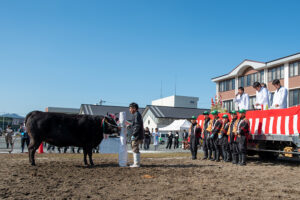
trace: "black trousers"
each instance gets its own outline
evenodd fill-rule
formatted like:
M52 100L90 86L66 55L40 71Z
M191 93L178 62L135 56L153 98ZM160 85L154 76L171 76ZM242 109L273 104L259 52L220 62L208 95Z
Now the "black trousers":
M177 148L179 148L179 140L177 139L175 139L174 144L174 149Z
M192 159L196 159L197 157L198 143L197 138L192 136L190 140L190 150L192 155Z
M172 149L171 148L172 144L172 140L168 140L168 142L166 148Z
M47 150L48 152L51 148L52 151L54 151L55 147L56 146L52 145L48 144Z
M217 137L216 139L212 138L210 138L209 141L209 150L214 151L218 150L217 149Z
M150 138L145 138L144 141L144 149L147 150L149 149L150 143Z
M21 138L21 149L23 154L24 150L25 144L26 143L28 149L29 142L30 144L29 138Z
M239 150L238 149L238 143L235 141L231 142L229 145L230 147L230 151L232 155L237 155Z
M204 135L203 144L203 150L205 155L209 154L208 153L208 149L209 151L210 149L209 141L210 143L209 138L209 133L208 135L206 134Z
M237 138L238 150L238 154L246 154L247 152L247 141L246 136L241 136Z

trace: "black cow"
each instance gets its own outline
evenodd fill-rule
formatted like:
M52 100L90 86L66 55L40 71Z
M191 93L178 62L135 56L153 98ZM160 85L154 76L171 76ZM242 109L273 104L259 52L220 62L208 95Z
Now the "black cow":
M30 143L28 147L29 155L29 161L31 165L35 165L35 161L34 156L36 151L39 147L42 142L46 142L59 147L70 146L82 147L84 154L84 164L87 165L87 153L89 157L90 165L94 165L92 159L92 149L98 146L101 142L103 138L103 133L107 134L118 133L118 127L114 119L109 116L102 116L80 115L72 114L54 113L46 112L34 111L29 113L26 117L25 122L27 131L30 137Z

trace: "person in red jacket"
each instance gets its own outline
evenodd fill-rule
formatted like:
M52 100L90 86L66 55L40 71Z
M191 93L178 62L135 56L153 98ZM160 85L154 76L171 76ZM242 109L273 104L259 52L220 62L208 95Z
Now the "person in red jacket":
M190 139L190 148L192 156L192 160L196 160L197 158L197 153L199 141L199 139L201 136L201 128L197 123L196 118L197 117L193 116L191 122L192 124L189 131Z

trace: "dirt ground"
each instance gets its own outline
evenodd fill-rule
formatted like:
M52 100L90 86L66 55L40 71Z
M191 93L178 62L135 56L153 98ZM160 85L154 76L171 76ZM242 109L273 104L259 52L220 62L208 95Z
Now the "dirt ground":
M219 199L300 199L300 169L298 161L281 160L274 162L262 162L257 158L249 158L248 166L242 167L228 163L197 160L192 162L188 153L173 153L169 154L142 154L142 167L134 169L126 168L119 168L117 162L117 155L93 155L96 166L92 168L83 166L82 154L49 154L37 155L36 168L29 165L27 154L0 154L0 199L115 199Z

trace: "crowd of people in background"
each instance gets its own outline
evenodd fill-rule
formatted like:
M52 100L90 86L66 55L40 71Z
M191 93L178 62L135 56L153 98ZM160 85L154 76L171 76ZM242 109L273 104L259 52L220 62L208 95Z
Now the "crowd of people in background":
M149 150L151 143L153 146L155 151L158 150L159 145L166 145L165 148L168 149L174 149L181 148L183 144L183 141L188 139L188 133L185 129L182 133L180 133L177 131L171 131L167 133L160 133L158 128L155 128L152 132L152 134L147 126L144 131L144 139L142 144L140 144L140 148L142 148L145 150ZM167 135L166 136L166 137L163 136Z

